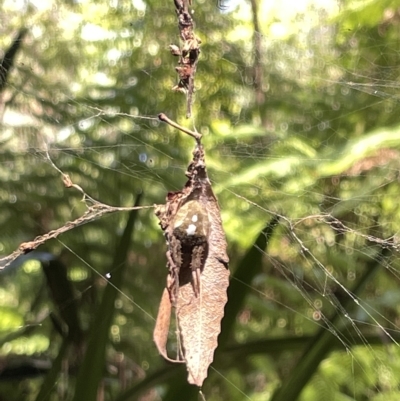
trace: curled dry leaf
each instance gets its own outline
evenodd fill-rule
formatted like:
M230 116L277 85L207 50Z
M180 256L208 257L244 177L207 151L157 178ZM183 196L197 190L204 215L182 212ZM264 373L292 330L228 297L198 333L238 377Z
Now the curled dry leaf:
M167 252L168 270L167 287L164 291L161 302L154 332L154 340L160 353L169 361L186 363L188 374L188 382L200 387L207 376L208 367L212 362L226 302L229 282L228 257L226 251L227 245L222 225L219 207L207 175L203 147L198 143L193 153L193 159L186 174L189 179L181 191L168 194L166 204L156 209L156 213L167 241L168 248ZM168 357L166 349L172 308L174 308L178 327L178 340L180 355L176 361Z

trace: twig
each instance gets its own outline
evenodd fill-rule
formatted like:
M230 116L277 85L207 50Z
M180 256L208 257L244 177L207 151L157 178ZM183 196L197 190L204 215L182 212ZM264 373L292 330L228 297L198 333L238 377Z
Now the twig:
M73 183L70 177L58 168L51 159L49 153L46 151L47 158L52 166L61 174L64 185L68 188L74 188L83 194L83 199L88 209L82 216L72 221L65 223L62 227L35 238L34 240L22 243L19 245L18 249L13 252L9 255L0 259L0 270L2 270L11 264L15 259L24 254L31 252L51 239L57 238L59 235L90 222L91 222L107 214L118 212L152 208L157 207L157 205L134 207L117 207L108 205L100 202L91 197L78 185ZM89 206L87 201L91 201Z
M201 140L202 136L202 135L197 132L192 131L186 128L181 126L167 117L164 113L160 113L158 116L159 120L164 122L177 129L191 136L196 139L195 140L199 145Z
M102 204L89 207L88 209L82 216L72 221L68 222L60 228L51 231L43 235L37 237L32 241L21 243L18 248L18 249L9 255L0 259L0 270L4 269L18 257L21 255L31 252L51 239L57 238L59 235L85 224L93 221L107 214L124 211L128 211L156 207L154 206L128 207L115 207Z
M194 23L188 8L189 3L191 4L190 0L174 0L176 11L178 18L178 25L180 32L180 37L182 41L182 45L180 48L174 44L170 46L171 53L175 56L179 56L179 65L175 68L179 76L179 83L171 89L187 94L187 110L186 117L189 118L191 116L194 87L194 80L198 59L200 52L200 46L201 40L194 34Z

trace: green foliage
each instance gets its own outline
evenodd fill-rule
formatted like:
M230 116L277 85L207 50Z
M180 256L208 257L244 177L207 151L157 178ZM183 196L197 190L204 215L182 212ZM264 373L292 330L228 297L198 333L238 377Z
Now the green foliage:
M301 9L266 1L242 2L234 9L220 12L213 1L193 1L196 31L203 43L197 72L193 125L203 134L208 170L219 201L230 250L232 278L227 309L215 362L202 391L208 401L253 399L258 400L398 400L398 328L400 316L396 233L400 230L398 170L400 149L398 87L399 65L397 2L387 0L343 1L321 11L315 4ZM114 206L132 206L140 193L142 205L161 204L168 192L181 189L194 141L160 123L155 116L161 111L184 126L193 124L185 119L185 96L170 90L176 83L176 59L169 54L168 46L179 41L173 1L55 1L50 4L4 2L0 46L4 52L22 27L28 30L1 95L0 166L0 253L7 256L23 242L58 228L84 214L87 208L78 190L64 187L61 176L48 159L93 198ZM144 208L135 218L135 242L114 254L124 230L125 214L115 214L76 228L43 246L39 254L30 254L0 272L0 351L4 368L0 384L0 396L9 400L138 399L197 399L197 389L186 385L184 367L166 367L152 343L154 320L166 275L165 242L152 211ZM61 270L51 279L45 270L49 259ZM254 33L253 7L257 5L261 31ZM273 231L266 223L281 217ZM107 273L117 288L104 284ZM382 245L388 249L382 260Z

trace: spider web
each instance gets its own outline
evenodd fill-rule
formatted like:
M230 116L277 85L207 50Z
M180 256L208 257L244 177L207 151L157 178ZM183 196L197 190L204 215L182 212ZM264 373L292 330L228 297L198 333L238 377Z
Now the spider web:
M230 249L232 274L247 250L254 246L262 256L262 266L249 283L234 278L248 294L235 326L235 353L253 343L256 348L244 367L216 368L223 381L212 378L203 390L206 399L268 399L281 383L290 382L290 373L301 361L302 349L311 341L320 341L315 333L329 334L332 343L299 399L397 400L399 371L398 250L398 92L398 10L388 2L367 4L326 2L262 2L258 3L259 27L253 38L252 13L255 3L227 3L219 12L216 5L196 0L194 17L203 43L195 84L194 119L185 122L203 134L209 171L221 208ZM191 140L161 126L156 114L163 111L175 118L184 117L185 99L168 91L175 83L174 60L165 49L178 38L173 4L112 2L95 6L90 2L45 4L4 2L9 19L2 21L3 50L21 26L19 12L29 16L28 33L3 96L0 198L4 212L0 251L7 256L21 244L79 218L96 202L121 208L133 206L136 195L143 192L147 206L163 202L167 191L181 189L193 144ZM164 251L160 252L161 234L151 210L142 210L135 228L135 249L129 255L130 272L119 298L110 337L116 350L127 357L133 381L160 364L155 348L134 346L150 342L157 306L166 275ZM54 307L41 291L45 286L38 263L31 259L4 272L0 300L6 334L1 350L3 355L33 355L53 352L49 337ZM81 319L89 321L90 305L114 271L108 267L116 239L123 228L123 215L116 213L62 235L57 241L49 242L43 252L61 257L77 289L77 299L86 300ZM252 244L264 226L276 215L281 219L265 250ZM63 188L62 176L66 173L79 188ZM162 399L164 388L147 393L149 399ZM290 339L285 347L271 352L281 338ZM202 24L214 26L208 31Z

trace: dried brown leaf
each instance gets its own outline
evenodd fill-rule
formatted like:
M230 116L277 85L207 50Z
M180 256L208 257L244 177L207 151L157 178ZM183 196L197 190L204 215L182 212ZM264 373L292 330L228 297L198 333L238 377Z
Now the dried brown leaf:
M203 147L198 143L193 154L194 156L186 174L189 179L182 191L168 194L166 204L156 211L168 243L167 255L169 274L161 303L154 334L154 339L160 353L168 360L172 360L167 356L166 347L172 305L175 309L179 334L178 342L181 346L180 352L188 370L188 382L201 387L213 358L216 347L225 305L227 301L227 289L229 282L228 257L226 251L227 246L220 215L220 210L207 175Z
M227 288L229 284L229 271L227 267L228 256L222 250L227 248L218 210L218 220L211 221L210 246L209 251L201 277L200 295L196 298L191 283L187 283L179 288L179 296L177 300L176 310L184 356L188 371L188 382L200 387L207 376L208 367L212 363L214 352L218 344L217 339L220 332L221 321L224 314L224 308L227 301ZM213 213L209 209L209 214Z
M168 337L172 307L168 290L166 287L163 292L162 298L160 304L156 321L156 324L153 335L153 339L156 344L157 348L162 356L167 360L171 362L184 362L179 360L174 360L168 357L167 351L166 349Z

